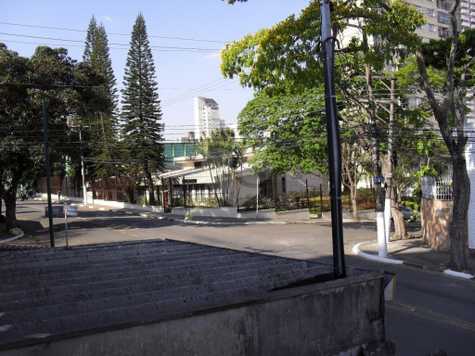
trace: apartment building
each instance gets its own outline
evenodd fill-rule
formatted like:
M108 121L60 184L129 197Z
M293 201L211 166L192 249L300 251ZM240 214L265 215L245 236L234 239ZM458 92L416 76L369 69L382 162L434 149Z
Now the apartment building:
M219 107L218 103L214 99L210 98L200 97L196 97L194 100L194 110L195 132L195 139L198 140L210 136L211 132L217 129L224 128L224 121L220 119Z

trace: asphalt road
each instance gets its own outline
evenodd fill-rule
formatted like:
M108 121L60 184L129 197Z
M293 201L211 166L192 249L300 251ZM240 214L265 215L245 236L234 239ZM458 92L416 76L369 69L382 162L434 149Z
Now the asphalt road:
M369 225L345 224L345 246L348 265L377 270L386 270L397 274L397 280L395 300L387 304L386 329L388 338L396 342L397 354L403 356L424 356L439 349L444 350L451 356L475 356L475 281L461 280L434 272L420 270L404 266L397 266L374 263L350 255L351 247L358 242L375 238L374 226ZM71 245L164 238L195 242L210 245L304 259L314 259L324 262L331 262L331 226L312 224L225 226L197 226L143 217L138 214L125 211L105 211L89 210L81 212L80 217L70 219L68 236ZM18 217L23 220L22 227L34 237L26 241L47 244L48 234L45 228L47 220L41 217L45 205L40 202L19 202ZM63 219L55 219L57 232L57 245L64 245Z

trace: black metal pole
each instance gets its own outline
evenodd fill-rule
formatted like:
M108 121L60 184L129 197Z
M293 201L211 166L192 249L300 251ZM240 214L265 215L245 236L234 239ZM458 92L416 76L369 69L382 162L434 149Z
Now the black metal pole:
M325 100L327 124L329 170L331 198L332 234L333 254L334 274L336 278L341 278L346 276L343 237L342 213L341 194L341 153L339 129L334 82L334 40L331 27L331 17L330 0L322 0L321 5L321 37L323 48L325 85Z
M47 104L46 99L43 99L42 106L42 114L43 132L44 154L46 175L48 208L49 229L50 241L50 246L55 248L55 242L53 226L53 213L51 197L51 175L49 154L48 131Z

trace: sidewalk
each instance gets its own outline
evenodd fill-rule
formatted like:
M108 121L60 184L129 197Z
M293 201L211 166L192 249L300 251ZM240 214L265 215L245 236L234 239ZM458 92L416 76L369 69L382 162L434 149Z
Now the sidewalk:
M401 260L407 265L419 268L440 272L446 270L449 259L449 252L440 252L431 250L424 242L423 240L418 238L419 239L414 239L394 241L389 243L388 250L390 257ZM360 249L362 252L377 255L377 243L376 242L361 245ZM475 255L469 255L469 264L471 272L475 272Z

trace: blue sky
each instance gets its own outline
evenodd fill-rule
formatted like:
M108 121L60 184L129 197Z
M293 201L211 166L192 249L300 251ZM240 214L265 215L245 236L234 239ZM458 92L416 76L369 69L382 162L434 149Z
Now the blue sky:
M165 36L198 39L217 42L203 42L151 37L151 45L156 46L185 47L210 49L209 51L196 53L160 49L154 50L154 58L158 71L159 93L161 98L167 137L172 138L184 136L186 129L192 129L193 120L192 98L199 95L213 97L218 101L223 119L229 123L235 122L238 114L248 100L252 98L252 90L241 88L237 81L224 80L219 70L220 59L217 51L211 50L221 48L224 42L238 39L242 36L273 24L293 13L297 13L308 4L308 0L252 0L248 3L231 6L220 0L137 0L133 1L91 0L72 1L56 0L17 0L13 1L0 1L0 22L70 28L75 29L86 29L91 16L95 15L98 21L104 24L109 34L109 41L119 44L111 49L112 62L119 87L121 87L130 36L113 35L110 33L129 34L138 13L142 12L145 17L149 35ZM29 28L0 24L0 41L25 56L30 56L38 44L66 47L73 58L80 59L83 51L82 43L70 42L11 36L5 34L29 35L83 41L86 33L60 30Z

